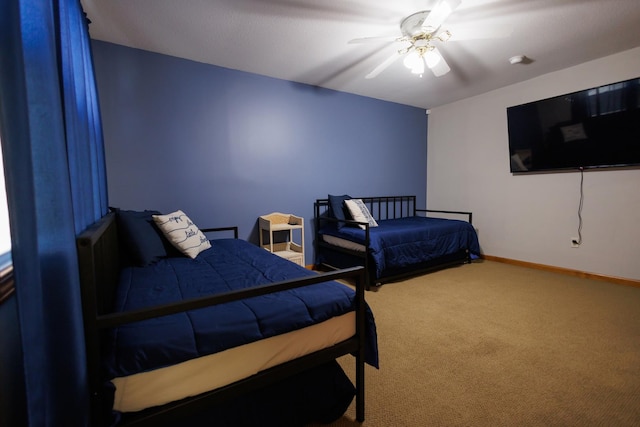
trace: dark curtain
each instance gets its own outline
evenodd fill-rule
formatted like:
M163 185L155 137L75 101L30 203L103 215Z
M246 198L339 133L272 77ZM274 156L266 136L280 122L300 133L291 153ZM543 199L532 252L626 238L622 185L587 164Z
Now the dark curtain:
M88 31L87 20L78 1L59 1L59 20L60 74L63 85L65 130L66 137L71 189L74 211L74 222L76 234L82 231L107 211L107 192L101 122Z
M23 343L23 358L28 424L32 426L88 426L88 392L75 236L107 211L107 193L102 136L87 25L79 0L3 0L0 13L0 125L12 240L12 250L20 335Z

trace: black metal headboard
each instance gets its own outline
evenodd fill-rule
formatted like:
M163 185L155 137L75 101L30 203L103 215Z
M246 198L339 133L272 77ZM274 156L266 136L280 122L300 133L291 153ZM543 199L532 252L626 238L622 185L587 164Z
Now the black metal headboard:
M415 216L417 208L416 203L416 196L377 196L375 197L352 197L357 199L361 199L367 206L370 212L376 220L399 218L410 216ZM314 204L315 212L315 217L318 218L329 209L329 199L317 199Z
M362 200L368 208L373 217L377 220L392 219L401 218L410 216L436 214L455 215L453 216L461 215L466 216L469 223L472 223L472 213L465 211L447 210L425 209L418 208L416 196L413 195L409 196L386 196L364 197L354 197ZM328 221L339 222L336 220L326 219L329 209L329 198L323 198L315 200L314 207L314 218L324 217L322 221Z
M109 213L88 228L76 238L78 257L85 336L90 391L91 395L92 415L95 425L99 425L101 416L106 409L101 408L103 391L101 373L101 344L104 333L98 327L98 316L109 313L113 310L116 286L120 269L120 256L118 248L118 235L114 213Z
M95 309L93 316L107 313L112 311L115 288L120 268L120 257L118 249L117 227L114 213L109 213L80 234L76 239L83 301L95 300Z

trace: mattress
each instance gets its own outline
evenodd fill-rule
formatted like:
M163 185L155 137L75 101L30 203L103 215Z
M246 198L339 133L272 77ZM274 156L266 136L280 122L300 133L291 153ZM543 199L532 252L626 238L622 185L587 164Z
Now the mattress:
M309 327L244 345L206 356L190 360L171 366L123 377L115 378L111 381L115 387L115 392L113 409L122 412L134 412L200 394L232 383L267 369L333 345L352 337L355 333L355 318L354 311Z
M343 238L327 234L322 235L323 242L324 241L329 244L343 248L358 252L365 252L366 248L364 244L359 243Z

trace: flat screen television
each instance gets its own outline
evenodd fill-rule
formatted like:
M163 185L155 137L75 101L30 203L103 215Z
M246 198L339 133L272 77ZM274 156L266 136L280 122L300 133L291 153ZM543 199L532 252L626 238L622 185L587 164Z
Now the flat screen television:
M640 167L640 77L629 80L610 84L507 108L510 171L515 174L524 173L570 171L603 168Z

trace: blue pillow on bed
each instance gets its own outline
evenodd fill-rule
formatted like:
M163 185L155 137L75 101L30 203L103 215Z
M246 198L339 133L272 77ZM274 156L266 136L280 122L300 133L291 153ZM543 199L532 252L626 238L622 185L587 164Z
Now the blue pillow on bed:
M344 200L348 200L352 198L348 195L342 195L338 196L334 195L328 195L329 203L329 215L339 220L344 220L351 219L350 215L347 210L346 206L344 204ZM347 225L343 222L338 222L337 224L338 230Z
M160 212L151 210L139 211L135 211L115 209L121 250L125 251L128 255L129 264L136 266L142 267L150 265L162 258L181 255L164 236L154 223L152 216L161 214Z

